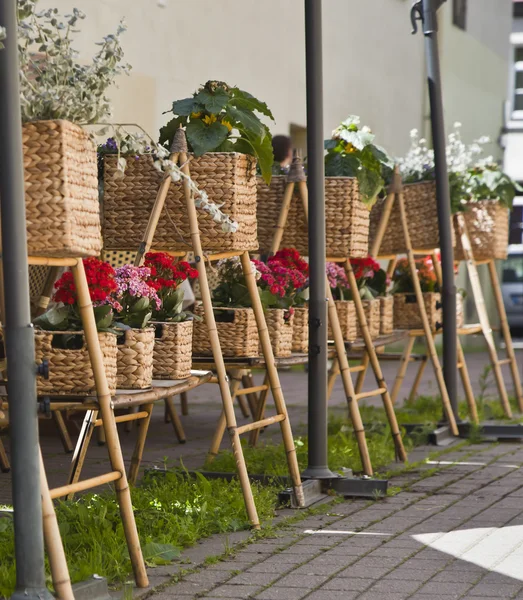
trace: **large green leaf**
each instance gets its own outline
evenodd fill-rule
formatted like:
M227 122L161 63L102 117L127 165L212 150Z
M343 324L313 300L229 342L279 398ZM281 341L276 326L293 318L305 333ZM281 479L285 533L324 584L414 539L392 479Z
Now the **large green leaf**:
M273 115L266 103L260 101L250 94L237 88L231 88L234 97L229 103L240 108L251 110L255 110L275 121Z
M226 113L234 123L239 122L241 126L236 127L239 129L246 131L253 135L259 137L261 141L267 133L263 125L256 115L251 111L241 108L237 108L233 106L227 106Z
M214 114L218 114L227 104L230 98L229 94L219 87L212 94L208 89L203 89L195 96L195 100L204 107L207 112Z
M375 202L378 194L383 187L384 183L379 173L370 169L363 168L357 172L357 175L362 202L370 209Z
M196 112L201 109L199 103L195 97L191 97L180 100L174 101L172 107L172 111L175 115L182 116L190 116L192 112Z
M338 146L339 141L334 139L328 139L324 141L324 149L326 150L330 150L336 148L337 144Z
M217 121L207 126L202 120L194 120L187 124L186 132L188 141L197 157L207 152L215 151L226 139L229 133L228 128Z
M171 544L162 544L154 542L149 542L142 547L143 558L149 566L154 566L170 564L174 560L179 557L181 553L181 549Z
M356 157L351 154L331 153L325 157L325 176L335 176L339 177L343 176L350 177L355 177L359 173L360 161Z
M269 289L265 289L260 291L260 298L263 306L267 308L278 306L279 302L279 298L275 295L271 293Z
M274 162L274 157L271 138L268 134L262 139L247 132L244 135L245 147L250 146L252 147L250 154L253 154L257 159L263 179L268 184L270 183L272 176L272 166ZM242 147L241 143L238 148ZM238 140L238 143L243 140Z
M111 305L105 305L103 306L98 306L93 309L94 314L97 328L98 331L106 330L111 326L114 318Z
M134 303L130 309L131 313L138 313L148 309L150 306L150 302L149 298L143 297L141 297Z
M382 147L372 144L369 147L374 157L384 166L390 168L394 168L394 162L392 159Z
M69 326L70 309L66 306L62 306L50 309L40 316L34 319L34 324L39 327L45 330L52 331L66 330Z

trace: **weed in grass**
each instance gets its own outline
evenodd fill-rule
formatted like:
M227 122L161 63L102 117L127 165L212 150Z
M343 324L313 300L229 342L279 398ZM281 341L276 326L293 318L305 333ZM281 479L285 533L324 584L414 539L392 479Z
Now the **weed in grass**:
M193 544L200 539L216 533L225 533L250 528L239 483L235 481L208 480L201 475L195 479L178 472L161 472L161 474L147 476L140 487L134 489L132 495L134 511L145 560L149 566L168 564L180 554L182 548ZM132 572L118 507L114 493L107 492L102 494L89 494L74 502L60 502L55 506L72 582L82 581L94 573L106 577L110 583L125 581ZM13 528L12 518L3 516L0 520L0 597L9 597L15 586L15 574ZM254 494L260 519L267 523L273 515L277 497L276 489L255 484Z

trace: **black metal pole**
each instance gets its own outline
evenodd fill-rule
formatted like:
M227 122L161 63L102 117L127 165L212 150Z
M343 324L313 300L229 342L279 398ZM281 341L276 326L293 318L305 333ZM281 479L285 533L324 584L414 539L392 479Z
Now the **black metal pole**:
M307 147L309 232L309 253L310 275L309 302L309 360L308 383L308 464L304 477L317 478L332 478L333 474L328 467L327 413L327 308L325 288L326 270L325 213L324 198L324 144L323 121L322 41L322 0L305 0L306 75L307 115Z
M435 163L436 191L440 240L442 276L443 339L443 371L445 383L455 417L458 418L457 376L457 335L456 312L456 289L454 275L454 258L452 240L450 195L446 156L446 144L439 56L437 11L445 0L421 0L421 16L425 41L425 47L427 70L427 78L431 115L431 124ZM416 3L419 12L420 2Z
M12 598L30 600L52 598L45 585L40 478L34 338L30 315L25 209L21 120L20 116L16 0L1 0L0 5L0 24L8 30L4 49L0 50L0 170L0 204L1 214L5 304L4 326L7 363L14 516L16 571L16 589Z

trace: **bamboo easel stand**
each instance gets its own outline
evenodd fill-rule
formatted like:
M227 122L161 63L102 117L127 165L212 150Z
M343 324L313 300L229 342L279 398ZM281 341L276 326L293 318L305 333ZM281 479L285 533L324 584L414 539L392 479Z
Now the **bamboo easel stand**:
M409 266L411 273L416 298L419 308L427 345L442 398L443 407L447 418L450 429L453 435L458 436L459 434L456 422L450 402L443 375L426 310L416 268L415 259L408 229L402 183L398 168L396 167L391 185L386 199L381 221L371 249L371 254L374 258L379 255L379 251L395 201L398 202Z

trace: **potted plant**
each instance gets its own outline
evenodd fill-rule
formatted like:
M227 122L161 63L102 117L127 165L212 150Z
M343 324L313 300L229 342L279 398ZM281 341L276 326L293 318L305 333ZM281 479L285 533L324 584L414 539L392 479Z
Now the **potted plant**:
M161 301L161 309L153 308L151 324L155 327L155 340L153 358L153 378L158 379L180 380L189 378L192 364L193 315L183 310L184 291L182 285L183 281L197 278L198 273L189 263L181 261L166 253L151 252L146 254L144 265L151 271L149 282L151 286L155 288Z
M127 389L144 389L151 386L153 371L153 353L155 337L155 329L149 324L154 310L161 310L161 301L157 294L156 290L149 280L152 271L147 267L138 267L130 265L124 265L115 269L115 279L117 288L113 296L116 310L115 321L122 334L118 338L117 373L117 387Z
M126 28L120 23L115 34L106 36L100 44L100 48L91 61L79 62L73 43L73 37L85 15L75 8L63 23L56 9L37 11L35 0L19 0L18 5L21 116L23 125L24 166L28 245L29 255L63 257L98 256L101 250L101 241L95 144L83 126L102 121L110 115L110 105L105 94L118 75L128 72L129 67L122 62L123 54L119 39Z
M170 112L175 116L160 131L160 148L171 148L176 133L180 127L185 131L188 149L192 154L190 165L192 179L199 190L196 206L207 210L198 214L203 249L211 251L242 250L257 250L256 203L256 163L258 162L263 176L270 181L273 158L270 132L257 115L273 118L266 104L238 88L219 81L208 81L190 97L173 102ZM137 160L127 160L125 179L118 178L118 162L122 154L133 156L134 150L126 146L119 153L105 155L104 200L104 237L108 248L134 247L140 242L163 176L155 168L169 161L155 159L155 153L139 155ZM183 188L179 185L170 187L166 202L166 208L159 221L154 242L155 248L185 249L190 233ZM137 188L143 201L139 207L135 201ZM178 225L173 229L170 219L174 215Z
M371 293L380 302L380 335L386 335L391 334L394 329L394 299L390 292L391 279L387 274L385 270L381 268L375 270L372 278L368 281L367 286Z
M350 116L332 132L332 138L325 141L325 204L327 228L327 255L333 257L365 257L368 253L368 241L369 211L383 189L384 181L382 174L385 168L390 168L391 162L384 150L374 144L375 136L367 126L360 127L360 117ZM301 202L291 202L287 223L282 242L285 246L294 247L303 255L308 255L308 229ZM258 209L261 221L271 223L279 212L286 180L280 176L270 188L258 180ZM261 231L260 239L265 240L265 231Z
M34 320L36 361L40 363L46 358L49 362L49 379L38 378L38 393L42 395L91 395L96 393L94 378L82 328L76 288L72 271L66 271L57 281L52 299L56 304ZM95 317L108 385L111 393L116 391L117 355L117 338L114 326L114 310L120 307L111 299L117 288L114 269L109 265L92 256L83 261Z
M399 259L394 272L392 292L394 299L394 321L396 329L421 329L423 325L419 308L416 297L411 273L407 258ZM438 330L442 325L441 295L431 255L426 257L416 262L417 276L420 284L427 316L432 330ZM463 324L463 293L457 293L457 303L456 316L458 328Z

